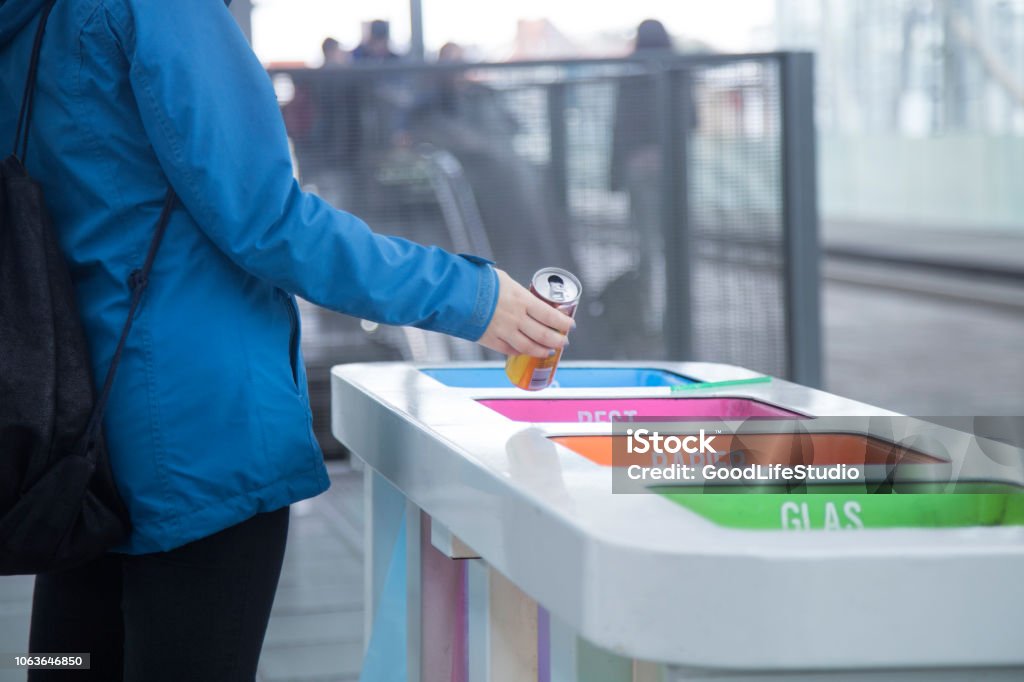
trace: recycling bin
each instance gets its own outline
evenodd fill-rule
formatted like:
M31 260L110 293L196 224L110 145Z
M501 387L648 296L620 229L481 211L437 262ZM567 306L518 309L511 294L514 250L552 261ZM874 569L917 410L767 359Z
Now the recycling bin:
M711 363L574 363L562 363L553 388L531 394L510 386L499 364L422 367L403 363L346 364L332 369L333 435L365 463L367 643L362 679L435 681L640 682L696 680L1024 680L1024 652L1016 627L1024 606L1024 509L1021 504L1024 453L1009 444L995 443L741 368ZM643 495L616 491L617 454L627 427L665 420L684 430L726 425L715 432L731 453L741 443L748 460L769 467L791 460L797 441L812 452L812 466L850 466L865 472L856 482L746 484L730 481L713 490L684 482L644 484Z

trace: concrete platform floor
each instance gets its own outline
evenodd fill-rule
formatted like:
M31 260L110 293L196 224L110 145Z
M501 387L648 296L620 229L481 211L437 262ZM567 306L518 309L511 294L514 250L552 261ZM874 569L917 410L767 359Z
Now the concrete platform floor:
M986 281L982 278L946 275L941 277L925 270L829 260L825 262L822 316L825 388L834 393L906 414L918 416L1024 416L1024 293L1024 280L1019 284Z

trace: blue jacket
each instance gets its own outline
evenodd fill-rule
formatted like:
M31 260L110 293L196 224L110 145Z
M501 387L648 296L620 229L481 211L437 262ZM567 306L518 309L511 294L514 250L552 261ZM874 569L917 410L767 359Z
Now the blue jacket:
M58 237L71 269L97 382L105 375L129 303L128 274L141 263L170 182L180 196L119 370L104 425L116 480L132 514L133 533L120 552L141 553L171 549L262 513L322 492L330 485L312 429L304 369L297 350L298 314L293 293L337 311L390 324L409 324L474 340L483 334L497 301L497 278L487 263L374 233L360 220L301 190L293 178L286 134L271 83L221 0L56 0L43 45L35 110L26 166L42 184ZM0 0L0 144L10 144L41 0Z

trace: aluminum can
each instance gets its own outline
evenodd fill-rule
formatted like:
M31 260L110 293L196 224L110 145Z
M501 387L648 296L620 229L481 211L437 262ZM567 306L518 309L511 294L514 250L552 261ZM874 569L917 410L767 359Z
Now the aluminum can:
M573 318L582 292L580 281L571 273L561 268L549 267L539 270L532 278L529 290L540 299ZM506 374L514 385L525 390L540 390L549 386L553 382L556 370L562 354L562 349L558 348L549 358L537 358L524 354L510 355L506 362Z

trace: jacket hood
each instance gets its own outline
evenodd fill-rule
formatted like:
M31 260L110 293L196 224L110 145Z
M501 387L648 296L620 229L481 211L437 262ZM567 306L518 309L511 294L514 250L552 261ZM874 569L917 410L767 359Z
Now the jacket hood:
M47 0L0 0L0 47L6 46L20 31L23 27L39 14Z

